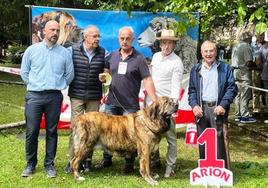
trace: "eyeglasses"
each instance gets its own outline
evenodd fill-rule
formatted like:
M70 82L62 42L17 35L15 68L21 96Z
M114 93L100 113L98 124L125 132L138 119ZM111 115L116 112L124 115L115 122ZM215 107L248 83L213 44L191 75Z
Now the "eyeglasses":
M102 37L98 34L94 35L86 35L86 37L90 37L95 39L96 38L100 38Z

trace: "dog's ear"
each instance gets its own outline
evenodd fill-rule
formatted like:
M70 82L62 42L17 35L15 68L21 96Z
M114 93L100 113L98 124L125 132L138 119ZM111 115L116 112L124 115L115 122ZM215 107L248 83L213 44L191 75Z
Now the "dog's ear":
M159 113L159 103L157 102L153 102L155 103L151 104L149 112L149 114L152 119L156 119Z
M161 105L158 105L162 107L160 108L159 109L159 113L160 115L164 115L166 112L166 106L168 105L169 101L170 100L166 97L161 97L159 100L159 104Z

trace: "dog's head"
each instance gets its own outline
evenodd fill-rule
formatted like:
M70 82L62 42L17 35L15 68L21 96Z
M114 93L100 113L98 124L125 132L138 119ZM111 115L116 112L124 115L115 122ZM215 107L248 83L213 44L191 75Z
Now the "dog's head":
M33 42L37 42L42 41L44 37L43 30L45 26L46 23L51 20L56 20L59 24L60 28L59 37L57 43L62 45L69 46L65 44L67 43L71 43L71 44L79 42L82 35L81 34L81 29L76 26L76 22L73 16L67 12L63 11L54 11L50 12L43 13L39 16L35 16L32 23L32 33Z
M149 47L151 48L153 53L160 51L159 45L159 41L156 40L156 37L159 37L162 30L163 29L168 29L172 24L176 22L177 21L173 18L163 17L155 17L149 22L149 26L139 35L138 40L139 45L143 47Z
M161 97L155 102L150 105L147 110L149 115L152 120L159 121L160 126L158 131L156 132L163 133L170 129L170 123L169 123L171 115L176 112L177 112L178 108L178 104L174 102L174 100L170 98L166 97L162 96L164 97Z
M160 117L166 119L170 118L172 114L176 112L178 109L178 104L174 102L174 100L170 98L163 96L162 96L155 102L149 107L151 107L150 114L151 118L155 119Z

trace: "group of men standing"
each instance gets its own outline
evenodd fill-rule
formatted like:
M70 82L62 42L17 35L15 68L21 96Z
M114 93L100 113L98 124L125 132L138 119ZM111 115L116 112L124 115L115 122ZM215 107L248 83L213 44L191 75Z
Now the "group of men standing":
M26 167L22 173L22 177L28 177L34 173L37 163L37 150L39 129L39 125L43 112L46 119L46 155L44 163L45 170L48 177L56 177L56 170L54 166L54 159L56 154L57 138L57 124L59 117L62 98L60 91L69 85L68 95L70 96L71 106L71 122L78 116L89 111L98 111L102 94L102 82L106 81L104 72L109 72L112 77L105 109L106 113L117 115L121 115L135 112L139 110L139 104L138 97L142 81L149 96L152 101L156 101L158 97L163 95L178 99L183 70L182 62L178 56L173 53L177 39L173 31L168 30L159 38L163 54L156 54L158 57L163 56L161 60L155 57L152 74L150 72L145 57L132 46L134 39L134 30L130 27L122 27L119 31L118 39L121 48L109 54L99 45L100 35L99 29L95 26L88 26L84 31L84 40L79 44L74 45L66 49L56 43L58 38L59 26L56 21L48 21L44 29L45 38L42 42L34 44L27 49L23 58L21 67L22 77L27 87L27 94L25 106L25 114L27 127L26 132L26 159L27 163ZM165 175L167 177L174 176L174 170L176 159L176 138L175 129L173 128L173 133L166 138L172 138L171 157ZM156 74L160 73L157 67L162 60L166 64L165 69L161 74L165 84L155 88L151 74L154 75L154 69L156 72L154 78L161 82ZM127 158L123 173L134 172L134 165L135 155ZM104 157L102 161L95 168L104 168L112 165L112 156L104 152ZM92 154L81 164L81 170L88 170L91 166L91 160ZM58 99L57 103L51 101L53 97ZM72 145L72 135L70 138L70 145ZM69 171L69 164L65 170ZM47 52L44 57L43 51ZM37 96L33 98L33 94ZM60 97L56 96L60 93ZM72 150L70 154L72 157Z
M27 165L22 173L22 177L28 177L34 173L37 163L37 152L39 128L40 121L43 113L46 119L46 153L44 164L47 177L56 177L56 170L54 166L57 144L57 125L59 118L62 99L61 91L69 85L68 95L70 96L72 113L71 122L78 116L89 111L98 111L102 94L102 85L106 80L106 73L110 73L112 78L105 110L107 114L122 115L139 111L139 104L138 97L142 81L152 103L160 96L168 96L178 102L183 72L183 65L181 59L173 51L176 45L177 38L174 31L163 29L159 38L161 51L153 55L151 73L144 56L133 47L134 31L130 26L123 27L119 30L118 39L120 45L119 49L108 54L99 44L100 36L99 29L95 26L88 26L84 31L84 40L79 44L73 45L67 49L57 44L59 25L56 21L48 21L44 29L45 39L41 42L34 44L27 49L23 57L21 68L21 76L27 87L25 109L26 125L26 157ZM189 103L192 108L197 120L197 127L199 136L207 127L216 127L218 140L218 158L226 160L226 152L223 125L227 123L228 111L237 91L230 65L216 60L216 44L206 40L202 45L201 50L203 60L194 66L191 72L189 88ZM177 143L175 129L172 120L167 120L171 127L165 136L168 144L166 162L165 177L174 177L177 154ZM124 173L134 172L134 165L135 155L125 159ZM112 165L112 156L104 152L102 161L95 168L104 168ZM92 153L81 165L81 170L90 170ZM205 158L204 147L200 147L200 157ZM159 161L159 154L152 157L153 161ZM65 170L69 172L69 164ZM69 143L72 145L72 135Z

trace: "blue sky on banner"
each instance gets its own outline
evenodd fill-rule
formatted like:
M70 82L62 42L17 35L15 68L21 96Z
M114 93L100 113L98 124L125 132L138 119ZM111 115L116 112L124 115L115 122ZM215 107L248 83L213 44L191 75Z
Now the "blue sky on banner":
M149 26L149 23L154 17L159 16L170 17L174 17L172 13L159 13L155 14L148 12L139 12L133 11L131 17L128 16L127 12L123 11L103 11L95 10L75 9L48 7L32 6L32 20L36 16L38 16L46 12L59 11L59 10L67 12L72 15L75 19L77 26L83 29L89 25L96 25L100 30L101 36L100 45L104 47L107 51L112 51L119 48L118 39L118 31L121 27L126 26L132 26L135 32L135 36L134 47L141 52L147 57L151 57L152 53L149 47L140 47L137 41L138 36ZM198 40L198 25L188 29L188 35L194 40ZM199 13L192 13L198 18Z

